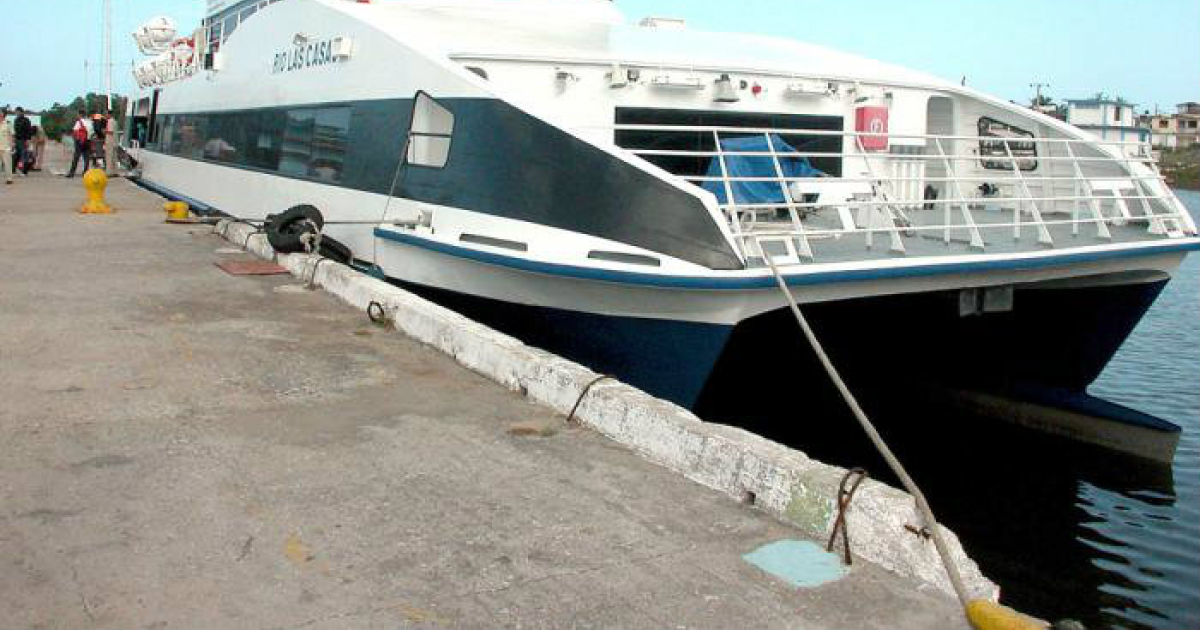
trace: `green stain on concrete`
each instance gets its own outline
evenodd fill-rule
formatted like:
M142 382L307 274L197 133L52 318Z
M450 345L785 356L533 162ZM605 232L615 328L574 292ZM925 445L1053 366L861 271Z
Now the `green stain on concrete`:
M809 490L809 484L802 480L793 485L791 492L791 499L784 511L784 517L789 522L812 536L823 536L829 523L833 516L834 505L833 501Z

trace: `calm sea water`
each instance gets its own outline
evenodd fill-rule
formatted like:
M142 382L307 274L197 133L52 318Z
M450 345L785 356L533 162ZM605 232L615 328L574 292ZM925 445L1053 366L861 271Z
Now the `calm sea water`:
M1080 594L1088 596L1086 612L1113 627L1200 628L1200 255L1193 253L1090 391L1094 394L1166 418L1184 427L1168 487L1155 487L1131 475L1125 484L1106 484L1103 479L1079 477L1075 504L1080 514L1074 540L1092 551L1090 559L1100 578L1093 589ZM1195 218L1200 215L1200 192L1177 191Z
M902 373L897 375L898 390L882 394L868 390L856 392L879 428L929 498L940 520L955 531L986 574L1001 585L1003 602L1048 620L1075 618L1091 628L1200 628L1200 253L1192 253L1089 393L1164 418L1184 428L1173 465L1157 465L950 409L936 399L904 390ZM826 400L804 399L803 413L794 399L751 412L706 415L709 419L730 422L802 450L819 459L847 466L863 466L876 478L898 485L835 396ZM1200 215L1200 193L1181 191L1179 195L1194 215Z
M946 443L927 434L902 444L942 519L955 530L988 576L1000 583L1005 603L1050 620L1073 617L1091 628L1200 629L1200 254L1189 254L1180 270L1089 392L1174 422L1184 428L1173 465L1160 466L949 412L932 423L939 434L954 433L954 427L970 422L982 430L964 434L948 457ZM1200 215L1200 193L1178 191L1194 216Z

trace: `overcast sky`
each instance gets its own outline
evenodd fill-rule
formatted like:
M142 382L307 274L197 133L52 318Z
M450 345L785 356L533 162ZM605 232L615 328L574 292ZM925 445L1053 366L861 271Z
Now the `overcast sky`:
M631 22L648 15L686 17L693 28L764 33L810 41L959 81L964 74L969 85L1006 99L1028 101L1032 82L1050 83L1047 93L1057 100L1086 97L1100 91L1139 103L1140 109L1171 108L1180 101L1200 101L1200 1L1194 0L913 0L734 0L615 0ZM87 91L102 91L101 56L102 0L0 0L7 9L0 39L0 102L37 109ZM140 58L128 33L154 15L169 15L185 30L191 30L201 18L205 0L114 0L114 82L117 93L132 91L131 62Z

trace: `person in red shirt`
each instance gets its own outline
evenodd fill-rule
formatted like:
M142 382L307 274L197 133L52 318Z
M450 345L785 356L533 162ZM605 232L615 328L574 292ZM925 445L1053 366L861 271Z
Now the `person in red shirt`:
M77 118L72 128L71 134L74 144L74 152L71 165L66 177L70 178L74 177L77 166L82 158L85 171L89 166L89 141L93 131L84 111L79 109Z

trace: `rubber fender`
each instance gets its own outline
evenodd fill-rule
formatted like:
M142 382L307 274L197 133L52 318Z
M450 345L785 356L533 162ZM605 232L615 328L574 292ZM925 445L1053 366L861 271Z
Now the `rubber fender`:
M319 252L323 256L339 263L349 265L353 258L352 252L350 248L342 243L326 235L322 235Z
M306 251L301 236L312 230L303 220L308 219L321 228L324 224L323 216L316 207L308 204L301 204L290 208L284 212L279 214L268 215L265 220L264 230L271 245L279 253L294 253Z
M976 630L1046 630L1048 625L1033 618L997 603L985 600L978 599L969 601L966 607L966 615L971 626Z

